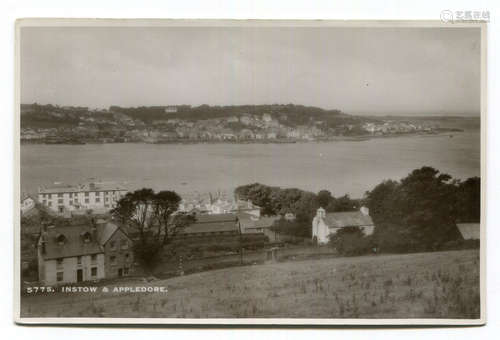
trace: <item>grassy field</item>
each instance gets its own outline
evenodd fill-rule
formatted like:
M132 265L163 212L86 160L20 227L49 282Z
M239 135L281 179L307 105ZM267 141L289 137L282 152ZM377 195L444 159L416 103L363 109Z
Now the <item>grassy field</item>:
M204 272L145 283L138 279L106 285L111 291L114 286L166 286L169 293L103 293L100 286L97 293L54 293L23 295L21 301L21 312L23 317L58 316L73 317L157 317L192 318L218 318L222 317L251 318L281 317L296 318L479 318L480 305L479 290L479 250L473 250L397 255L386 255L292 261L222 269Z

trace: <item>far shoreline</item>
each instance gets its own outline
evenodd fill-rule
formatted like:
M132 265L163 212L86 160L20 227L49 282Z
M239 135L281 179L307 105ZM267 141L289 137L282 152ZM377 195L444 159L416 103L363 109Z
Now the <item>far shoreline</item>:
M43 142L36 142L24 140L19 141L21 145L92 145L115 144L146 144L157 145L170 144L181 145L212 144L296 144L317 143L340 142L361 142L376 139L383 139L407 137L439 137L448 136L453 139L454 134L459 134L466 131L462 129L452 129L445 131L434 132L428 133L423 133L419 132L415 133L409 133L378 135L344 136L338 136L311 140L295 139L285 139L249 140L227 140L223 141L219 140L169 140L153 142L139 141L108 141L104 142L96 141L82 142L84 141L60 142L53 142L49 143Z

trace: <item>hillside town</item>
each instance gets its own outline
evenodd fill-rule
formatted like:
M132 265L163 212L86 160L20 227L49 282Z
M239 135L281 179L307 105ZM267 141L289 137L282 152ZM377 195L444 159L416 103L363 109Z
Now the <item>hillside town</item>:
M293 110L280 106L267 106L257 109L251 107L246 110L236 107L217 111L212 118L205 118L196 111L203 109L180 106L173 106L146 108L142 111L132 111L117 107L92 110L86 107L63 107L48 105L21 105L21 142L26 143L67 144L102 143L169 143L182 142L186 143L209 142L296 142L329 140L341 137L363 137L390 136L406 134L433 134L445 131L458 131L458 129L442 129L435 122L370 118L351 116L336 112L322 111L318 108L318 114L305 119L300 117L301 110L308 110L293 106Z

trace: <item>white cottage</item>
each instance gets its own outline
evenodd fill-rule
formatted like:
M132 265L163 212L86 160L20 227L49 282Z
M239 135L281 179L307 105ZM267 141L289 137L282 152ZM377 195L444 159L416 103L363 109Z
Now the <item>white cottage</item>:
M317 213L312 222L312 237L317 239L318 244L326 244L329 240L329 236L338 233L336 232L342 228L349 227L359 227L365 235L372 235L374 230L374 225L369 213L369 209L365 207L361 207L360 211L348 212L325 213L327 212L321 206L317 211Z

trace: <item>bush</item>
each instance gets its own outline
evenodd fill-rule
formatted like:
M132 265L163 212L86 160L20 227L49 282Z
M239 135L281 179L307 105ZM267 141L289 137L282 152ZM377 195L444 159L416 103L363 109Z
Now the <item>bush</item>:
M373 252L374 245L373 242L373 238L370 236L365 236L362 230L358 227L346 227L337 231L337 233L330 236L329 244L334 247L335 247L339 254L350 256L366 254Z

